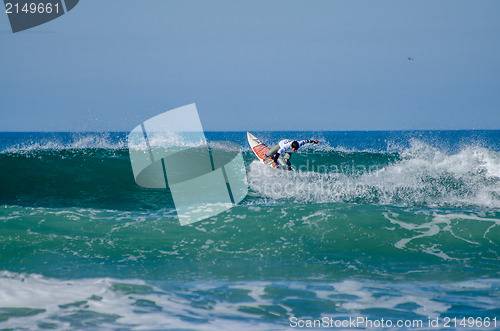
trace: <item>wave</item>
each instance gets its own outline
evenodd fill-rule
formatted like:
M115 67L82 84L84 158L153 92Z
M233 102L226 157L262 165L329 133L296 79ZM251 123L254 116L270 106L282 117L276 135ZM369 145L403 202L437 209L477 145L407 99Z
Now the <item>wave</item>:
M251 192L245 203L260 201L281 200L314 203L333 203L340 202L383 205L407 206L500 208L500 152L495 150L496 146L488 147L481 145L463 145L460 149L438 148L420 139L412 138L403 142L389 139L380 133L370 133L350 141L335 141L325 133L315 135L323 141L318 145L308 145L293 156L292 162L298 171L294 173L280 172L260 164L250 150L244 149L243 155L247 168L248 182ZM172 199L165 198L169 191L150 190L139 188L134 182L128 153L126 133L3 133L0 137L0 175L5 188L0 194L0 202L27 205L58 206L62 205L122 209L160 208L173 207ZM241 146L247 146L244 133L238 132L220 133L207 133L208 141L214 142L212 148L218 148L215 140L228 140L237 142ZM270 133L266 136L270 142L278 137L278 133ZM376 138L376 144L370 143L366 137ZM301 132L300 136L313 135Z
M299 172L286 172L276 171L255 161L250 164L248 174L250 187L264 197L275 199L290 199L311 203L348 202L405 206L454 206L458 207L469 206L492 208L500 208L500 153L481 147L472 146L467 147L455 154L448 154L418 140L413 140L410 147L399 154L386 165L379 162L367 162L366 158L373 158L373 156L356 153L359 157L350 159L351 162L342 161L338 164L326 164L315 158L316 162L306 162L296 167ZM330 155L320 155L319 159L333 158L331 152ZM387 154L375 154L380 158L391 157Z
M56 151L104 150L113 151L126 150L130 147L136 149L144 149L148 148L147 146L133 141L129 141L126 133L120 132L89 132L85 133L22 133L0 134L0 154L21 154L28 155L32 153L47 151L58 152ZM151 148L167 146L172 147L197 147L208 143L213 148L220 148L220 142L235 137L220 136L216 135L209 140L204 139L198 134L191 135L187 134L183 136L175 133L156 133L147 138ZM249 145L245 143L241 149L245 151L250 151Z
M180 280L194 282L206 280L281 280L285 274L288 280L315 279L338 281L351 276L356 276L382 280L397 279L408 281L445 278L451 280L498 276L500 214L492 212L466 212L358 205L313 204L269 205L254 204L237 206L215 217L184 227L180 226L174 212L168 210L150 211L126 211L83 208L30 208L18 206L7 206L0 209L0 222L3 230L0 234L0 265L13 272L29 271L53 277L66 279L86 277L129 277L150 280Z
M151 282L135 279L100 278L63 280L34 274L23 274L0 270L0 301L6 304L0 308L0 326L9 329L92 329L149 330L157 329L250 330L289 330L299 319L320 320L325 316L333 321L349 323L349 315L378 321L382 318L395 324L397 320L411 316L414 322L419 321L425 327L431 318L460 315L464 311L479 311L492 319L498 306L492 295L500 287L499 279L474 279L466 281L430 285L424 282L404 283L375 281L368 279L351 279L335 282L308 281L280 282L259 281L215 282ZM363 323L360 328L367 328Z

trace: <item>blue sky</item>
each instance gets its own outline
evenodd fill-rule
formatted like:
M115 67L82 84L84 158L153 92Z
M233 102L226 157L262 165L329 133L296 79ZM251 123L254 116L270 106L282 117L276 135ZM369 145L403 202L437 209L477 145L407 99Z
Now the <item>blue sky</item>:
M0 131L130 131L139 123L166 110L196 102L204 129L208 131L305 130L401 130L424 129L500 129L500 1L395 1L275 0L271 1L141 0L82 0L73 10L57 19L35 28L12 34L6 13L0 13Z

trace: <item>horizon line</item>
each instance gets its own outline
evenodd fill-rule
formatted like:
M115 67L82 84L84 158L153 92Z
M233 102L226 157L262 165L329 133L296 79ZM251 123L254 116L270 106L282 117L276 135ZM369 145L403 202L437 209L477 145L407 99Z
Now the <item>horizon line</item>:
M203 132L214 132L212 133L225 132L243 133L250 132L409 132L424 131L428 132L443 131L500 131L500 129L479 129L473 128L471 129L365 129L343 130L203 130ZM4 130L0 132L1 133L128 133L131 131L122 131L112 130L108 131L104 130L95 130L83 131L78 130L72 131L48 130L47 131L31 130L27 131L11 130Z

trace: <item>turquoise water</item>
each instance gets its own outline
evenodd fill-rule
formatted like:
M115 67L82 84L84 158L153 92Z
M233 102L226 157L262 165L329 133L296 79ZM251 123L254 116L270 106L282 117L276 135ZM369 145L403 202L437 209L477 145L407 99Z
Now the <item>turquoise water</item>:
M259 163L246 145L246 132L207 133L208 140L230 140L242 145L250 193L237 207L203 221L180 227L169 190L145 189L135 185L126 144L126 133L0 133L0 329L118 330L284 330L310 326L344 329L354 327L348 320L360 319L357 328L395 329L398 322L413 323L418 329L494 329L500 312L500 131L426 131L420 132L259 132L255 134L271 146L283 138L319 139L321 144L304 147L290 159L297 172L276 171Z

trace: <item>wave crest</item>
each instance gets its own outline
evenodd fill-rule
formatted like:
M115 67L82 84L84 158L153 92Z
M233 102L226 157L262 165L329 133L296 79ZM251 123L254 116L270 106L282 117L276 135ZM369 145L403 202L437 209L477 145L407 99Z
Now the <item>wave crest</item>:
M98 149L117 150L126 148L126 141L124 135L119 133L103 132L91 132L87 133L14 133L1 137L0 146L2 146L1 153L18 153L20 154L39 151L81 150L84 149Z

